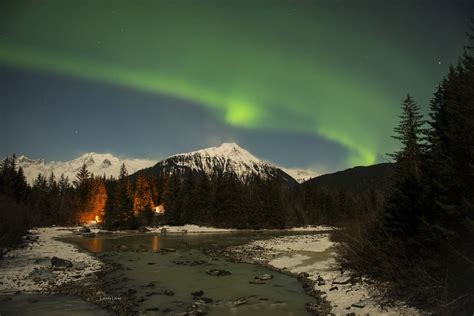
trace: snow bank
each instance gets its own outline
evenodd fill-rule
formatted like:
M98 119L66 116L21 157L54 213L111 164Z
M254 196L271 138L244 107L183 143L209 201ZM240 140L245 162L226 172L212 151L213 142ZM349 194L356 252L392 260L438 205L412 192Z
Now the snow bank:
M217 233L228 232L237 231L234 229L230 229L210 227L194 225L190 224L185 224L187 225L178 226L174 226L166 225L158 227L155 227L149 228L150 232L151 232L155 233L160 232L164 229L165 229L167 233Z
M333 226L317 225L319 226L307 225L309 226L296 227L288 229L289 231L302 232L312 232L331 231L338 230L339 228Z
M167 233L221 233L226 232L247 231L251 231L253 230L231 229L223 228L219 228L189 224L178 226L173 226L167 225L156 227L148 227L149 232L155 233L160 232L165 228ZM305 226L303 227L297 227L286 229L264 229L264 231L283 231L306 232L311 232L332 231L338 228L327 226ZM257 231L262 231L261 229Z
M348 273L341 274L341 271L335 259L335 243L330 240L328 234L316 234L314 235L302 235L278 237L265 240L255 241L243 246L234 247L242 251L246 249L263 249L258 258L253 259L259 262L266 263L276 268L296 273L307 272L312 280L317 280L320 276L324 281L315 287L325 293L326 298L331 304L333 313L337 315L344 315L352 312L357 314L396 315L419 315L419 312L400 303L394 307L381 310L374 297L379 293L362 280L354 284L350 282L350 277Z
M98 271L103 267L102 263L87 253L81 252L71 244L65 243L56 238L71 236L77 228L53 227L48 227L35 230L31 230L30 234L37 236L38 240L30 243L27 247L9 251L0 262L0 292L13 292L17 291L28 292L43 292L74 280L78 281L85 278ZM52 269L51 264L51 258L55 256L62 259L67 259L73 263L73 267L62 271Z

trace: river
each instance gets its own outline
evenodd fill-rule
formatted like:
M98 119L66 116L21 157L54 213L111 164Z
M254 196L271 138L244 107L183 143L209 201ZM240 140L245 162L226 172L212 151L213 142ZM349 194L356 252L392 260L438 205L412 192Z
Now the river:
M171 315L188 311L194 307L210 315L247 315L252 316L309 315L304 306L308 302L314 302L314 298L305 294L300 283L293 277L272 271L262 266L231 262L223 258L212 258L204 254L202 249L243 244L254 240L290 234L279 232L248 232L239 232L196 234L160 234L140 233L101 235L91 238L76 237L66 239L84 251L88 251L110 265L118 267L105 274L104 281L106 288L103 299L133 299L133 311L149 315ZM17 295L13 300L2 303L5 316L16 307L15 314L30 315L46 314L59 315L61 310L71 315L108 314L93 305L72 296ZM252 284L256 276L270 274L274 277L263 284ZM231 275L213 276L205 272L211 269L230 271ZM168 248L176 251L163 251Z

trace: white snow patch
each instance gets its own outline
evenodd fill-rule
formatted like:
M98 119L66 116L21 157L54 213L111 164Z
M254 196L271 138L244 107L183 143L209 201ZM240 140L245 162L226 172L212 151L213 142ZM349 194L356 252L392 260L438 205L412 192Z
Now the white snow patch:
M282 167L279 168L289 175L298 182L301 183L316 177L320 175L321 174L317 172L310 169L287 168Z
M256 246L262 247L264 251L259 257L254 259L261 262L265 262L276 268L287 270L293 273L297 273L306 272L310 274L310 278L317 280L320 275L325 281L325 285L315 286L319 290L326 292L326 299L332 304L332 313L339 315L344 315L351 312L358 314L395 315L420 315L421 313L415 309L406 306L400 302L394 307L382 310L379 306L374 298L376 291L363 281L355 284L333 284L334 281L341 281L341 272L335 258L335 243L331 241L328 234L315 234L309 235L285 236L251 242L239 249L244 252L246 247L252 250ZM362 301L364 306L363 308L351 306ZM348 274L344 274L343 277L347 279ZM330 291L335 286L338 288Z
M331 231L338 230L339 228L333 226L317 225L309 225L307 226L295 227L288 229L289 231L304 232L312 232Z
M55 286L70 282L73 280L80 280L100 270L103 266L101 262L90 255L84 252L79 251L76 247L70 244L56 239L62 237L71 236L77 227L73 228L69 227L48 227L35 230L30 230L30 233L38 236L38 241L30 244L25 248L20 248L8 252L0 262L0 292L14 292L18 291L27 292L43 292ZM73 267L62 271L54 271L51 267L51 258L55 256L62 259L70 260L73 264Z
M235 229L217 228L213 227L201 226L191 224L187 224L185 225L177 226L163 225L165 226L153 227L149 228L151 233L161 232L163 228L164 229L165 229L167 233L216 233L229 232L236 231Z

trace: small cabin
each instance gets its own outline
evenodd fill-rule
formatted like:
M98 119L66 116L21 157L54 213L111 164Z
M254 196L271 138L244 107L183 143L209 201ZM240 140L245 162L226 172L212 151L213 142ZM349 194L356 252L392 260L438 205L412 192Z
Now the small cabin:
M165 213L165 211L164 204L160 204L162 205L155 206L155 215L157 216L166 214Z

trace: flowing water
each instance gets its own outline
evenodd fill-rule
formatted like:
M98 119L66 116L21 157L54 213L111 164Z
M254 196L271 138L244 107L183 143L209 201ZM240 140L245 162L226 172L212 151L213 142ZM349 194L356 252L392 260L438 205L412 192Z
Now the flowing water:
M301 285L295 278L275 272L262 266L230 262L223 258L213 259L202 252L203 248L220 247L244 244L250 241L289 233L261 232L233 232L216 234L141 234L137 233L127 234L100 235L93 238L76 237L67 239L83 250L93 253L106 262L120 267L107 273L104 278L108 295L115 299L119 299L125 296L130 297L131 292L135 303L135 311L148 315L172 315L190 310L196 299L191 293L199 291L203 292L199 308L210 315L247 315L251 316L308 315L304 307L305 303L315 301L312 297L306 296ZM15 296L11 301L1 302L3 315L60 315L61 311L68 315L107 315L108 313L91 304L71 296L22 295ZM267 281L263 284L251 284L255 277L266 273L273 275L273 279ZM206 273L210 269L219 269L230 271L231 275L213 276ZM163 248L174 248L175 252L162 251ZM235 304L238 299L245 304Z
M12 297L7 300L3 299L0 302L0 316L6 316L10 315L15 316L41 316L45 315L52 316L61 316L65 315L72 316L76 316L95 315L99 316L114 315L102 309L95 305L87 302L78 297L66 295L47 295L25 294L20 294Z
M300 283L296 279L286 275L274 272L261 266L229 262L223 258L213 260L202 252L202 248L227 246L241 244L254 240L271 237L276 233L238 232L240 233L208 234L182 234L178 235L138 234L117 237L113 236L77 239L75 243L91 252L107 254L102 258L108 262L121 264L121 268L107 274L105 278L109 293L115 297L121 297L131 290L136 292L137 303L136 311L146 311L146 315L166 315L189 310L194 302L192 292L203 291L203 297L212 299L212 301L199 307L210 315L256 315L260 316L271 315L308 315L303 305L314 300L305 294ZM261 285L250 284L256 277L269 272L274 278ZM231 272L231 275L221 276L211 276L205 272L210 269L221 269ZM233 303L241 297L248 301L240 306ZM171 296L161 294L167 289L175 294ZM162 248L174 248L176 252L161 251Z

